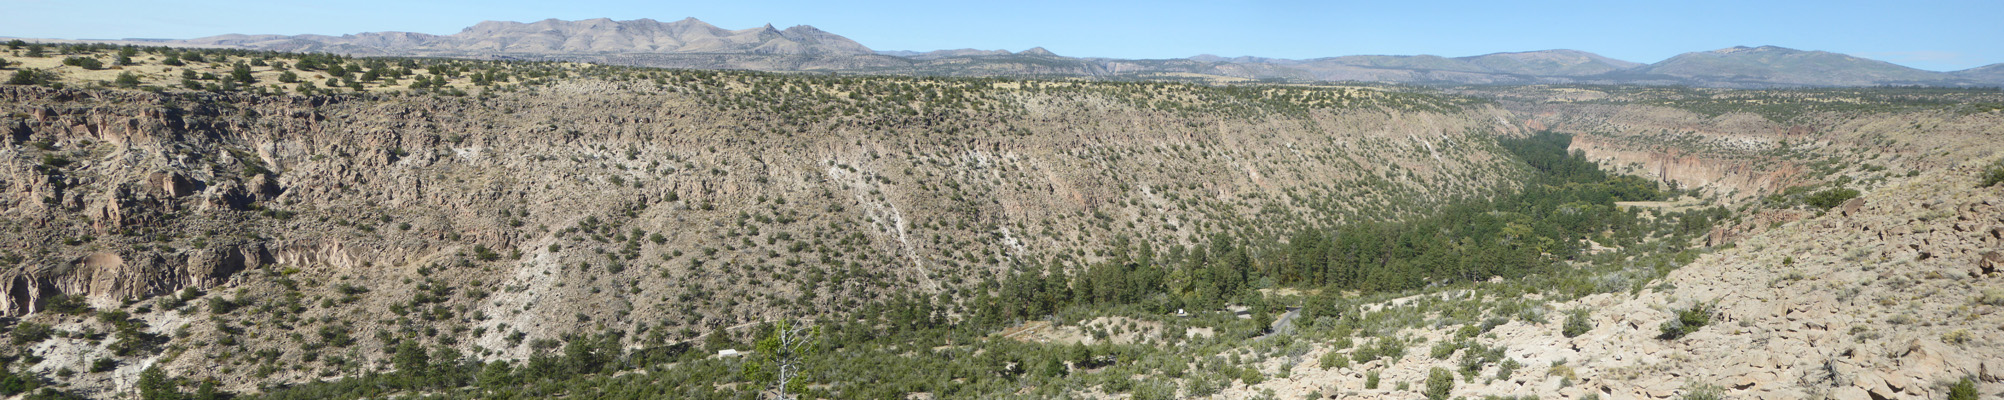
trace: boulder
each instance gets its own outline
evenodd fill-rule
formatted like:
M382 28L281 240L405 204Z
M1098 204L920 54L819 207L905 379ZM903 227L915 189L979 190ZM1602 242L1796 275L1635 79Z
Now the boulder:
M1868 391L1855 387L1843 387L1833 390L1830 394L1830 398L1834 400L1873 400Z
M1843 216L1850 217L1857 216L1866 202L1861 198L1853 198L1846 201L1840 205L1841 213Z
M194 194L200 189L197 183L177 172L165 171L148 174L146 182L148 186L158 190L170 197L182 197Z
M270 200L281 194L282 190L278 184L277 179L269 174L259 174L249 179L245 186L249 196L260 201Z

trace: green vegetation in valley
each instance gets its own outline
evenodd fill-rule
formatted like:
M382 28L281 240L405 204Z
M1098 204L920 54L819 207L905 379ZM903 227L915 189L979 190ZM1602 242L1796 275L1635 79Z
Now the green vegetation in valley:
M1539 290L1559 298L1630 289L1668 269L1634 270L1598 259L1630 256L1646 265L1672 266L1690 256L1681 246L1722 216L1723 210L1658 213L1615 207L1615 200L1657 200L1669 195L1643 180L1606 174L1565 149L1567 137L1544 134L1502 143L1534 173L1520 193L1450 206L1435 216L1395 222L1363 223L1296 235L1281 243L1266 243L1219 235L1204 247L1160 251L1140 244L1113 248L1111 261L1073 267L1054 262L976 286L972 296L899 296L865 304L846 317L816 322L822 335L806 349L799 390L811 398L893 398L921 392L943 397L1050 397L1091 390L1153 398L1204 396L1239 382L1263 381L1268 373L1246 366L1249 360L1298 353L1310 342L1334 341L1347 361L1321 360L1328 369L1384 358L1403 359L1412 341L1392 334L1402 327L1436 323L1463 324L1468 339L1511 319L1543 320L1545 311L1513 294ZM621 347L625 332L611 331L572 338L522 362L478 362L453 350L391 339L396 369L323 382L273 388L250 399L369 398L421 393L446 398L750 398L766 392L772 377L745 365L757 359L711 357L717 349L756 347L715 334L703 340L628 350ZM1464 340L1436 345L1433 354L1462 354L1462 373L1491 369L1506 378L1517 364L1499 349ZM1021 341L995 335L995 331L1031 321L1054 323L1100 339L1094 344ZM1429 287L1480 288L1494 297L1422 297L1408 307L1362 312L1355 305L1391 296L1438 292ZM1304 307L1292 335L1278 336L1266 324L1292 304ZM1445 396L1455 378L1437 370L1423 382L1428 396ZM1627 248L1607 256L1589 252L1586 240ZM1253 319L1214 310L1228 304L1246 306ZM1304 295L1278 296L1265 289L1304 288ZM758 327L751 337L768 338L778 326ZM1187 319L1172 316L1178 308L1193 312ZM1504 283L1487 283L1489 276L1506 276Z

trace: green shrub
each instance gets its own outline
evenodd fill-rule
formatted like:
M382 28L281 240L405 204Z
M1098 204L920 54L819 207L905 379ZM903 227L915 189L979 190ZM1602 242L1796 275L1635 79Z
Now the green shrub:
M235 310L239 305L232 301L217 296L208 298L207 302L209 310L211 314L227 314Z
M1350 364L1350 359L1344 355L1334 351L1329 351L1319 358L1319 363L1320 367L1325 370L1336 368L1347 368Z
M30 322L22 322L14 328L11 337L12 344L19 346L37 343L52 337L54 333L54 329L49 325Z
M63 65L77 66L87 70L96 70L103 69L103 65L101 61L90 57L70 57L63 60Z
M1428 400L1443 400L1447 398L1454 385L1454 378L1453 373L1448 370L1443 368L1436 367L1431 369L1426 380L1425 395Z
M1377 389L1380 382L1380 376L1379 371L1374 370L1367 373L1367 378L1365 384L1365 389Z
M1590 312L1584 309L1579 309L1568 313L1567 319L1562 328L1562 333L1564 337L1573 338L1588 332L1593 328L1591 320Z
M1396 362L1404 356L1406 348L1404 341L1395 337L1379 337L1369 344L1364 345L1353 351L1352 358L1356 363L1367 363L1382 357L1389 358L1392 362Z
M1830 209L1842 204L1846 201L1859 196L1860 192L1852 189L1842 188L1832 188L1811 195L1803 201L1820 209Z
M1500 363L1496 374L1496 378L1502 380L1508 380L1513 375L1515 370L1521 366L1521 364L1513 359L1506 359Z
M1710 305L1699 303L1686 310L1680 310L1676 312L1676 317L1660 325L1661 338L1667 340L1680 338L1709 324L1712 311Z
M1431 348L1429 354L1433 359L1445 359L1451 355L1462 347L1462 343L1447 341L1441 341Z
M49 297L46 303L46 310L57 313L73 315L79 315L92 311L90 307L83 296L60 294Z
M483 245L477 245L473 248L474 252L475 258L481 261L493 261L500 258L500 254L493 251L489 248Z
M1247 367L1240 373L1240 378L1246 385L1256 385L1263 382L1265 378L1263 374L1258 369L1251 367Z
M1969 378L1965 377L1950 386L1947 398L1950 400L1975 400L1980 397L1973 381Z

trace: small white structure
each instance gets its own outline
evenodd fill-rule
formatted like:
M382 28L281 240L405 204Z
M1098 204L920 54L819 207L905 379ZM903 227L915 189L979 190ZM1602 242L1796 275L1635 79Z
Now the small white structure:
M734 349L724 349L718 351L717 357L722 358L729 358L738 357L742 355L742 353Z
M1189 317L1189 315L1184 309L1180 308L1176 311L1176 316L1181 317Z

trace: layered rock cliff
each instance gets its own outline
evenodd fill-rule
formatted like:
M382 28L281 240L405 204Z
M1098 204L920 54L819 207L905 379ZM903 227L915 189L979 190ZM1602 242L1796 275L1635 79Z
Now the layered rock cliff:
M192 345L320 327L363 333L407 329L478 330L450 345L481 358L526 358L534 341L610 327L635 332L635 346L760 321L771 316L840 312L861 302L900 296L955 296L968 285L1012 268L1108 257L1098 251L1119 240L1167 245L1206 243L1211 233L1274 237L1351 218L1418 212L1450 199L1508 188L1519 170L1498 163L1496 109L1351 88L1323 108L1268 109L1241 93L1192 86L1043 82L971 82L892 79L852 80L681 71L653 80L573 79L527 90L468 97L401 95L315 97L84 91L0 86L0 120L12 144L0 151L8 265L0 271L0 308L7 316L66 322L43 311L55 296L81 296L100 309L139 309L170 344L193 346L176 357L123 364L134 371L157 360L178 374L213 376L232 388L366 371L357 364L322 364L255 378L203 367L243 351ZM256 341L290 361L315 359L275 341ZM176 323L204 313L225 323L185 328ZM379 352L355 352L339 359L362 364L385 356ZM826 93L809 104L784 103L804 91ZM44 346L94 346L83 339L53 339ZM130 383L78 384L113 392ZM1268 94L1321 96L1329 88ZM82 319L57 329L87 329Z

